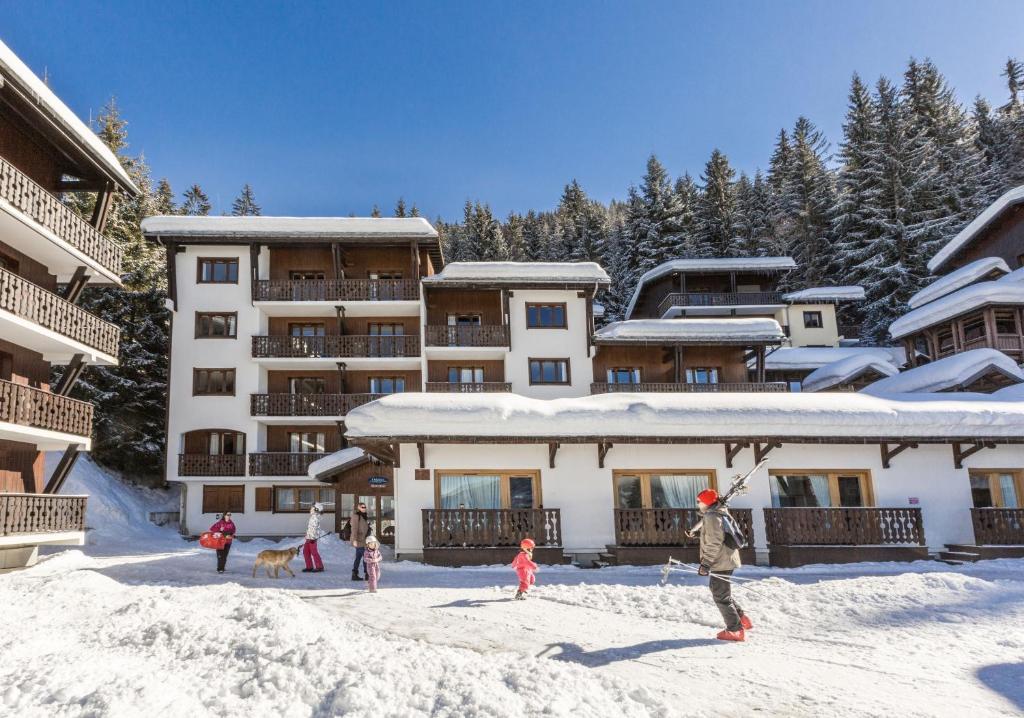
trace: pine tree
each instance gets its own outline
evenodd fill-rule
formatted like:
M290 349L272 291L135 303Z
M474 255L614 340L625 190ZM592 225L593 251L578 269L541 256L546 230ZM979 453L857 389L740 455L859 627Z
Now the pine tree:
M212 206L207 196L198 184L193 184L183 195L183 202L181 206L181 214L191 216L205 216L210 214Z
M698 201L695 216L697 242L696 249L698 256L707 257L733 257L741 254L735 226L736 218L736 190L734 180L735 172L731 167L726 156L716 148L706 164L702 176L703 188Z
M378 205L374 204L371 213L371 218L381 218L381 212Z
M236 216L261 216L261 207L256 203L253 190L247 182L243 187L240 194L233 202L231 215Z
M404 199L405 198L399 197L396 204L394 212L394 216L397 218L404 218L407 216L406 211L406 207Z
M412 217L419 217L420 215L420 211L415 203L414 203L411 208L409 216Z
M590 200L574 178L564 189L556 214L558 237L556 241L560 256L571 261L589 261L602 262L606 238L605 216L601 205Z
M500 225L493 216L489 205L477 202L474 206L472 225L469 233L470 241L476 245L477 249L476 253L479 261L506 261L508 257L508 249Z
M674 190L679 208L676 223L676 229L678 230L677 257L699 257L696 221L696 212L700 197L700 192L695 183L687 172L675 181Z
M510 261L520 262L527 261L527 253L524 232L524 220L522 216L510 211L502 231L508 248L508 257Z
M677 256L679 252L681 206L668 173L653 153L648 159L646 170L638 194L634 191L629 203L631 210L639 208L639 212L631 211L627 228L631 235L630 242L637 261L637 269L641 274Z
M548 256L547 249L547 235L544 220L533 210L529 210L523 221L523 240L525 260L531 262L542 261Z

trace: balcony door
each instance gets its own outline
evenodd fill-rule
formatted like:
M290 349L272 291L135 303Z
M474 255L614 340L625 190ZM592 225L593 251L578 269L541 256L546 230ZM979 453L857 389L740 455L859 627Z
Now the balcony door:
M448 346L473 346L474 327L479 327L482 323L481 315L477 314L470 314L448 313L446 319L446 323L449 328L447 332Z
M484 371L483 367L457 367L453 366L448 368L448 382L454 384L482 384L484 381Z
M239 455L245 453L245 435L237 432L217 431L211 431L208 437L208 455Z
M532 509L541 507L539 474L527 471L521 472L479 472L454 471L450 472L438 472L436 483L436 505L442 509L486 509L490 510L503 509Z
M868 507L874 504L872 489L869 475L865 472L772 472L770 480L772 506L776 508L789 508Z
M288 432L289 449L290 453L325 453L325 432Z
M607 369L607 383L618 385L633 385L641 383L641 373L639 367L620 367Z
M394 338L404 336L404 324L400 323L375 323L368 324L368 332L371 338L369 342L369 357L393 357L402 355L403 340Z
M615 472L613 478L615 485L615 509L697 509L696 497L702 490L715 487L715 477L712 471L677 471L637 472L624 470Z
M693 384L719 384L720 369L716 367L693 367L685 369L686 382Z
M973 504L974 508L1021 508L1024 500L1024 479L1021 472L997 470L980 471L972 470L969 477Z
M396 270L371 270L367 274L369 280L369 301L385 301L401 299L399 295L395 280L400 280L403 276L403 272Z

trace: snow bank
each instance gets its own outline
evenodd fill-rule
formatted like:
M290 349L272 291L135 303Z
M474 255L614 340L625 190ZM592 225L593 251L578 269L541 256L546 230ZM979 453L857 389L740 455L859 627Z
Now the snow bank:
M871 356L880 361L885 361L897 366L904 364L902 349L898 357L894 355L895 349L880 347L782 347L766 355L766 369L779 371L816 369L853 356Z
M860 286L826 286L801 290L784 294L783 299L788 302L795 303L829 302L836 301L850 301L863 300L865 296L864 288Z
M998 372L1018 382L1024 382L1024 371L1007 355L994 349L985 348L971 350L935 361L877 381L861 390L863 393L879 396L925 392L940 392L954 390L969 384L978 378L990 372Z
M934 281L913 295L908 301L908 306L913 309L967 286L985 280L998 279L1011 272L1004 259L993 257L989 257L974 261Z
M322 475L342 469L351 464L361 463L367 456L364 450L354 447L350 447L333 453L311 463L308 468L308 476L317 481Z
M811 392L820 391L852 381L868 371L874 371L887 377L898 373L898 368L888 361L880 358L876 355L866 353L849 356L816 369L801 382L803 391Z
M595 340L601 343L672 342L684 343L731 342L743 341L760 342L782 342L786 336L776 320L768 318L716 318L651 319L629 320L611 323L596 332Z
M223 216L176 216L158 215L145 218L140 225L147 236L209 236L220 237L231 236L250 237L279 236L295 236L329 238L334 237L382 237L437 238L437 232L423 217L409 218L321 217Z
M520 283L561 285L569 283L574 284L610 284L610 278L601 266L593 262L453 262L446 265L441 272L423 279L424 284L439 284L447 282L471 283L476 282L494 284L516 284Z
M990 304L1013 305L1024 305L1024 283L989 281L970 285L915 309L895 320L890 326L889 333L895 339L899 339L959 315Z
M934 273L964 248L984 229L1001 215L1006 209L1024 201L1024 184L1008 191L997 199L936 253L928 263L928 269Z

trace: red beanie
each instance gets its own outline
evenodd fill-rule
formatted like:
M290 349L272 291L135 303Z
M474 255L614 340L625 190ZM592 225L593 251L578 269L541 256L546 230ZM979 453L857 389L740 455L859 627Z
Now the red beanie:
M697 500L705 505L710 506L717 502L719 497L719 496L716 490L708 488L701 492L697 495Z

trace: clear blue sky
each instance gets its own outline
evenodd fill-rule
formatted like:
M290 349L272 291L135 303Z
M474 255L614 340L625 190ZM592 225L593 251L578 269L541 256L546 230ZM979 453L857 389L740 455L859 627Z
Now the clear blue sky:
M457 217L466 198L488 201L498 213L553 207L565 182L574 177L597 199L623 198L629 184L639 182L648 153L655 152L675 176L687 170L696 177L714 146L724 150L738 169L764 168L776 132L804 113L825 130L834 146L838 141L852 71L868 79L900 75L909 56L931 57L967 102L977 94L1003 102L1002 66L1008 56L1024 57L1024 2L918 0L700 3L694 2L361 2L60 2L0 0L0 37L38 73L46 68L55 91L83 117L115 94L130 125L131 151L144 151L156 177L168 176L177 192L198 181L214 200L216 213L227 209L243 183L251 182L266 214L368 214L375 201L388 214L398 196L417 202L427 216Z

